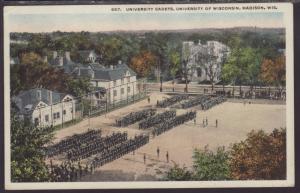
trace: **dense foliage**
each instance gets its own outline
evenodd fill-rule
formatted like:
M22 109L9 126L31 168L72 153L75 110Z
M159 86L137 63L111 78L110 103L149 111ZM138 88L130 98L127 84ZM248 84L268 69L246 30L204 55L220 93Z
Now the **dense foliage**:
M234 144L231 150L231 156L230 165L231 175L233 179L242 180L271 180L286 179L286 129L277 130L275 128L271 134L267 134L263 131L253 132L249 133L247 139L239 143Z
M286 70L285 57L282 55L281 55L274 59L264 59L262 63L261 70L261 79L265 82L270 85L274 85L279 87L283 87L285 84L286 76L285 78Z
M64 93L69 93L75 96L80 96L92 90L89 79L80 78L76 78L64 73L63 69L56 68L49 65L43 61L41 57L37 54L32 52L21 54L20 65L13 65L11 68L11 95L17 95L20 91L29 89L34 88L44 88Z
M186 181L193 180L193 174L192 172L188 170L188 168L184 166L185 167L180 167L179 165L175 163L173 167L166 173L166 176L164 180L175 181Z
M239 53L234 54L239 49L243 51L240 55L245 55L243 59L249 58L252 64L247 66L247 72L251 70L251 77L241 79L241 72L237 76L239 77L232 77L225 75L227 81L230 82L236 81L236 83L251 84L257 83L258 79L257 74L260 73L261 58L270 59L274 59L279 56L278 49L285 49L284 29L246 28L232 28L230 29L210 29L171 31L160 31L156 32L152 31L122 32L90 33L92 32L62 32L58 31L51 33L11 33L11 38L23 40L28 42L28 44L11 44L11 56L20 58L25 53L34 52L41 56L48 55L48 59L51 55L51 51L71 51L71 58L75 61L84 63L79 56L78 50L95 50L100 57L99 59L101 63L108 66L116 64L120 60L128 64L137 72L139 76L144 76L150 79L158 78L155 76L162 76L163 80L170 80L174 77L184 77L182 49L182 41L192 41L196 43L200 40L204 44L209 40L219 41L228 46L233 50L233 56L227 61L231 65L227 69L235 69L230 63L239 59ZM154 66L159 70L160 74L155 74ZM145 67L146 64L151 65L151 70ZM256 60L252 59L254 53ZM246 62L236 65L244 65Z
M44 145L48 143L52 140L53 136L51 133L54 129L52 127L40 128L33 126L29 121L25 121L21 120L13 113L11 117L11 176L12 182L37 182L50 181L50 174L48 169L45 163L45 155L43 149Z
M164 180L201 180L199 181L211 180L281 180L286 178L286 129L274 129L272 133L268 134L261 130L257 131L251 131L245 140L234 144L227 151L222 147L218 148L216 152L210 151L206 146L204 150L195 149L193 159L194 164L193 168L181 167L176 163L166 174Z
M195 149L193 158L194 162L194 170L195 174L194 176L195 180L205 181L218 180L228 180L230 175L229 164L228 166L229 157L229 153L225 151L225 147L219 147L216 152L214 152L205 147L204 151L200 149Z

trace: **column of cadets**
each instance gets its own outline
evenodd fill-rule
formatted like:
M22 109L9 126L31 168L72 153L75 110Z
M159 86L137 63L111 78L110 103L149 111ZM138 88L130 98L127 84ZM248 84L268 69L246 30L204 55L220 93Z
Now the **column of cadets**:
M175 117L175 118L167 120L163 122L155 127L154 128L153 133L152 131L153 136L156 136L162 134L162 133L167 131L175 127L188 121L192 120L196 118L196 111L192 111L181 115Z
M186 109L194 106L201 105L202 110L207 110L216 105L226 101L227 100L223 97L222 96L218 97L210 97L203 95L199 95L201 96L197 96L197 97L180 104L180 107L184 109Z
M161 108L165 108L181 101L184 100L188 99L189 96L187 95L175 95L177 96L173 96L169 98L165 99L161 101L157 101L157 107Z
M162 113L156 115L152 117L150 117L143 121L139 123L139 129L146 129L151 127L157 124L167 120L175 117L176 115L176 111L174 110L170 110L172 111L166 111Z
M110 136L99 139L104 143L100 143L99 147L96 140L93 149L87 149L86 147L80 148L79 152L83 152L83 155L80 154L82 159L92 156L93 153L97 154L95 158L89 163L84 167L81 165L80 161L76 165L75 159L66 161L59 165L53 165L51 159L50 164L50 168L49 168L51 176L54 181L75 181L82 177L83 175L88 174L89 170L91 173L95 168L103 165L121 157L126 154L137 149L142 146L149 142L149 135L140 135L136 136L132 139L127 140L127 133L117 133ZM84 152L83 150L89 151L89 153Z
M121 157L126 154L131 152L148 143L149 141L149 135L145 135L141 134L143 135L136 136L132 139L128 140L114 146L113 146L109 149L107 149L100 153L92 160L91 165L91 166L93 169L97 167L101 166L105 164Z
M66 152L79 146L82 144L88 143L88 142L97 140L101 135L101 130L90 130L86 132L81 134L76 134L63 140L58 143L51 146L48 146L46 149L46 154L49 158L50 157Z
M114 146L127 140L127 133L114 133L110 136L102 137L85 145L81 146L79 146L67 152L67 158L72 162L87 158L91 156L106 150L113 146Z
M221 96L220 97L210 98L212 99L208 100L201 104L202 111L203 110L207 110L211 108L216 105L217 105L226 101L226 98L225 98Z
M140 111L132 113L131 113L120 119L117 119L116 121L116 125L119 127L125 127L129 125L133 124L141 120L152 116L156 113L156 109L148 109Z

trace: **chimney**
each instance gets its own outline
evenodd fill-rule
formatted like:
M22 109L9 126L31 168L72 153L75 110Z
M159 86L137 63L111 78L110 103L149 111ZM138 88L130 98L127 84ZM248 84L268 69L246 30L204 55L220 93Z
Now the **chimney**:
M48 63L47 56L44 56L43 61L44 63Z
M70 52L68 51L65 52L65 57L67 61L71 61L70 54Z
M122 63L122 61L120 60L118 60L118 64L121 65Z
M201 45L201 40L198 40L198 44Z
M53 51L53 59L56 59L57 57L57 51Z
M114 68L114 66L112 65L110 65L110 69L113 70Z
M63 66L63 57L59 57L58 65L61 66Z
M48 100L50 105L52 105L52 91L48 90Z

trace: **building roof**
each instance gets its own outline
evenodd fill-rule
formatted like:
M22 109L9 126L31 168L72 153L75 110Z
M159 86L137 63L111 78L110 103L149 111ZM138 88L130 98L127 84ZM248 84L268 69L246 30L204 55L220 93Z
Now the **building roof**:
M60 93L53 91L48 90L43 88L35 88L25 91L21 92L20 94L13 98L21 112L21 113L25 113L26 111L25 107L30 108L27 110L34 110L37 104L38 104L41 102L42 102L48 105L54 104L60 102L66 95L67 94Z
M88 67L81 67L76 70L76 74L83 77L88 77L92 79L106 80L111 81L120 79L124 77L126 72L129 71L131 77L132 76L136 76L136 73L130 68L125 64L120 64L116 65L112 68L105 68L104 66L93 64L95 65L91 65Z

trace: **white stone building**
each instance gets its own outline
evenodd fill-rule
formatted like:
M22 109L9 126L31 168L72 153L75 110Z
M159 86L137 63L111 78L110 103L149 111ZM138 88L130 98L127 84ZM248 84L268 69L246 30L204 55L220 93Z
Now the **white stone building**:
M192 82L196 82L209 81L212 76L215 83L220 81L222 60L227 57L230 51L229 47L217 41L207 41L206 44L201 44L201 42L195 43L192 41L184 41L183 44L183 55L187 57L187 69L188 79Z
M56 92L41 88L36 88L22 92L17 96L13 98L19 110L21 115L25 118L30 118L31 122L38 126L53 126L60 125L67 122L71 121L75 119L75 102L74 97L68 94L64 94Z
M96 88L102 88L102 90L105 90L105 93L101 95L101 94L96 96L99 101L104 99L108 102L112 104L123 100L127 100L128 98L138 94L136 79L136 73L125 64L119 61L117 65L106 67L98 64L91 64L86 67L80 67L75 70L76 75L82 77L89 77L91 80L91 84Z

